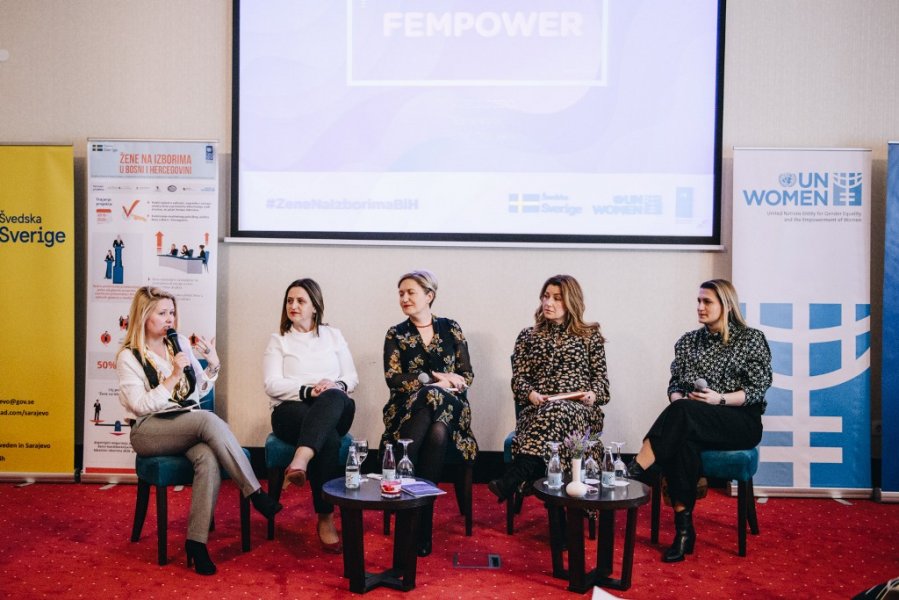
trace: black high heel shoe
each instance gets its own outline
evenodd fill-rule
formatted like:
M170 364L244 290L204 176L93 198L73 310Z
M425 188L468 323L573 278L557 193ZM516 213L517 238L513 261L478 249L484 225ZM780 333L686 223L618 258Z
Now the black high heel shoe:
M283 507L280 503L276 502L264 491L261 488L249 496L249 498L254 508L260 513L268 519L272 519Z
M215 565L210 558L205 544L192 540L187 539L185 545L185 550L187 557L187 564L188 568L193 566L197 574L204 575L211 575L215 574L217 570Z

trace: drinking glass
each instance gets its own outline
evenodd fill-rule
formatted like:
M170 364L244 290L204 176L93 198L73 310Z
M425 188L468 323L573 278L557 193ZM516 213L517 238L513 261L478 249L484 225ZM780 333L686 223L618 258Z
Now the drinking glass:
M414 478L414 469L412 461L408 458L408 446L413 440L404 438L397 441L403 445L403 456L397 465L397 477L401 480Z
M361 479L366 479L365 475L361 473L361 468L364 463L365 459L368 454L368 442L364 438L359 440L354 440L353 444L355 446L357 455L359 458Z

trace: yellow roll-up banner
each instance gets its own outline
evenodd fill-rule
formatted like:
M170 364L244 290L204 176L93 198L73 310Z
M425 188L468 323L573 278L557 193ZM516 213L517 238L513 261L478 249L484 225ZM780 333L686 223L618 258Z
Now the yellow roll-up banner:
M0 145L0 324L0 480L74 480L74 196L73 153L72 146L20 145Z

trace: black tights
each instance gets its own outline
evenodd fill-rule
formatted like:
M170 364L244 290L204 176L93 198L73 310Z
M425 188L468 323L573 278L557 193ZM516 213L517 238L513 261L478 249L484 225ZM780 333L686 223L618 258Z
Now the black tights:
M430 410L422 409L415 412L400 428L400 437L414 440L409 445L409 458L413 463L416 475L438 484L442 475L449 434L449 429L444 423L431 421L432 414Z
M432 411L421 409L414 412L412 416L402 425L399 432L401 437L413 440L408 449L409 457L414 466L416 476L429 480L437 484L441 480L449 434L449 429L443 422L432 422ZM422 510L419 537L419 545L429 544L432 538L433 520L433 502Z

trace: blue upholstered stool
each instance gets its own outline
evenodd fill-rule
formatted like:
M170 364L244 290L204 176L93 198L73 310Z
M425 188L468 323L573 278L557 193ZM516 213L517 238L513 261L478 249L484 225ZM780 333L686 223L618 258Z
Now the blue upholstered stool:
M151 486L156 488L157 536L158 540L158 565L167 564L167 490L169 486L192 485L194 472L192 463L183 455L170 455L172 456L136 457L137 491L137 499L131 541L135 543L139 540L147 511ZM249 501L239 490L240 500L240 512L242 549L245 553L250 550L250 524ZM227 479L228 475L222 470L222 478ZM243 449L248 458L249 452Z
M748 524L751 533L756 536L759 532L752 479L758 469L759 457L758 447L747 450L725 451L712 450L702 451L701 456L704 476L727 481L738 481L737 514L738 551L740 556L746 556L746 529ZM658 483L653 486L653 512L651 526L653 543L657 542L659 525L660 487Z
M296 446L286 443L271 433L267 437L265 444L265 459L268 476L268 494L278 503L284 482L284 471L293 459L296 450ZM353 441L353 437L349 433L342 437L339 453L338 464L341 468L346 464L349 448ZM274 539L275 523L274 517L268 520L267 536L269 540Z

